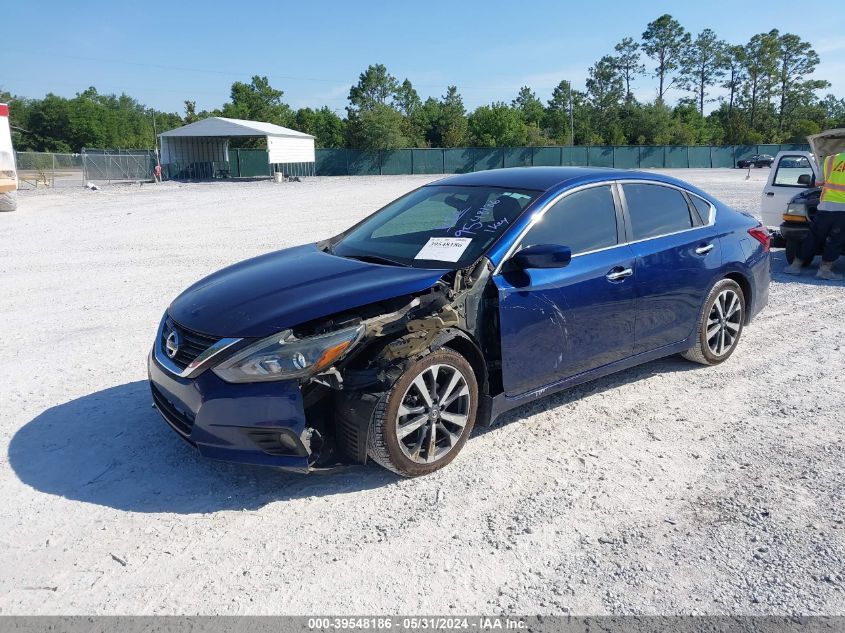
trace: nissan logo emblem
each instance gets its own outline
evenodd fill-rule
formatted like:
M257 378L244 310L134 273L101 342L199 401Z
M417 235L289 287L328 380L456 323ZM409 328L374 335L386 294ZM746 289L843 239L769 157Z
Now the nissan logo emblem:
M165 351L168 357L171 359L175 358L179 350L181 343L181 338L177 331L173 330L167 335L165 342Z

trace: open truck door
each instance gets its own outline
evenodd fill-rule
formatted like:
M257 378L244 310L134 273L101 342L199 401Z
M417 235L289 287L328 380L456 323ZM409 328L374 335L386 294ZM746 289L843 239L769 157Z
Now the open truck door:
M783 221L783 216L792 198L803 190L813 187L819 175L818 165L812 152L800 151L781 151L776 156L767 182L763 190L761 204L761 218L763 224L771 229L777 229Z
M15 211L17 204L17 195L18 181L14 153L12 145L9 121L9 110L8 105L0 103L0 211Z

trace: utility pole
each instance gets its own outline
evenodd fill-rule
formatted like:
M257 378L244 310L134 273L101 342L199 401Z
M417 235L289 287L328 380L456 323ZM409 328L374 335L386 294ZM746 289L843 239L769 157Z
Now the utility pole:
M574 147L574 112L573 107L572 88L571 81L568 81L569 95L570 124L570 145Z
M154 108L151 108L152 121L154 130L154 144L156 160L156 164L160 165L159 153L157 141L157 133L155 117L155 112Z

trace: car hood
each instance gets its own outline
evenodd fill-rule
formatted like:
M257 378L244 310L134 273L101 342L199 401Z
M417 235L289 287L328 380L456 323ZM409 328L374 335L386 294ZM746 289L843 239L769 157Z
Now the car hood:
M795 195L790 201L790 203L801 203L811 205L818 205L820 198L821 188L816 187L812 188L809 188Z
M278 251L244 261L221 270L192 285L174 300L168 309L170 317L186 328L209 335L224 337L263 337L320 317L403 295L422 291L432 286L448 271L373 264L331 255L311 244Z
M838 128L824 131L807 137L812 152L816 159L817 165L821 167L826 156L836 154L845 151L845 128Z

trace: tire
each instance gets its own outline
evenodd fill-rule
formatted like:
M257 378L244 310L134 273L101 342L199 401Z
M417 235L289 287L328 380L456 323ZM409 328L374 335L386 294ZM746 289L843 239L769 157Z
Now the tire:
M715 284L708 295L698 321L696 341L695 345L681 355L688 360L705 365L714 365L722 363L732 355L741 337L746 310L744 293L738 284L730 279L723 279ZM734 301L738 302L738 312Z
M375 408L368 438L368 456L383 467L405 477L414 477L429 474L451 463L466 442L474 426L478 405L478 387L474 372L463 356L449 349L439 349L412 363L400 376L388 391L383 394ZM422 391L424 386L431 405L427 403ZM431 429L435 429L433 449L431 442ZM432 382L438 386L432 395ZM400 406L406 413L400 414Z
M15 191L0 194L0 212L15 211L17 207L17 192Z
M786 240L785 247L785 257L788 264L791 264L800 252L803 242L798 240L793 239L791 240ZM812 260L803 263L801 267L805 268L811 265Z

